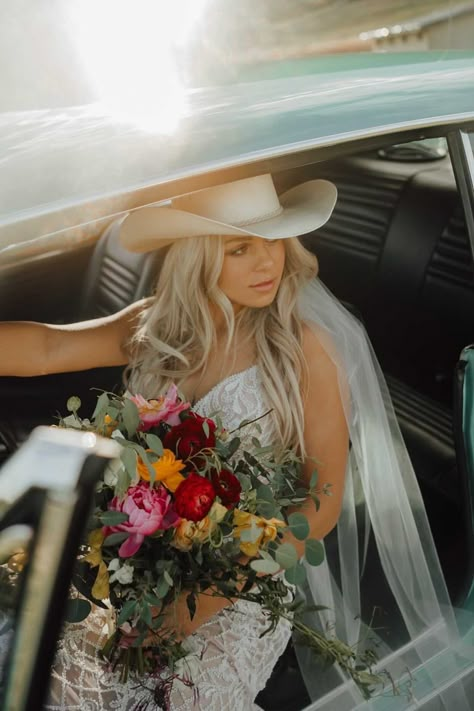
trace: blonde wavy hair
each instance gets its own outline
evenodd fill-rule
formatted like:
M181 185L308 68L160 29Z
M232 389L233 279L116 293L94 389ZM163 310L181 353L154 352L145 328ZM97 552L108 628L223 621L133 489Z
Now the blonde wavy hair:
M315 276L318 270L317 259L295 238L285 239L285 264L282 278L276 297L270 305L262 308L243 307L235 317L232 304L218 285L224 257L224 240L214 235L181 239L169 248L164 259L154 295L146 303L137 329L130 344L131 360L125 376L127 387L148 397L155 397L173 382L178 385L187 378L204 370L207 363L213 357L217 334L212 309L222 312L226 329L226 356L235 351L236 343L243 337L253 343L265 393L282 447L295 449L304 457L304 395L307 383L307 369L302 351L303 325L297 313L298 292L304 283Z

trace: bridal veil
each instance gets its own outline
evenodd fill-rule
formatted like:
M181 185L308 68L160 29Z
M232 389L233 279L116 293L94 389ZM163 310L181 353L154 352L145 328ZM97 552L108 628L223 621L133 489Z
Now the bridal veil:
M474 670L474 651L464 647L458 631L457 618L449 597L418 484L397 421L383 375L362 324L335 299L316 278L304 288L299 303L300 315L315 331L338 368L340 385L344 390L351 444L342 512L336 529L326 540L326 561L318 568L307 567L307 586L301 591L307 602L328 606L327 610L314 613L312 622L350 643L373 647L379 660L376 668L388 670L402 695L393 700L390 682L384 692L366 704L357 688L334 668L320 672L309 651L296 644L299 662L312 702L311 709L329 711L347 711L358 708L397 709L425 708L464 711L471 709L465 681ZM435 705L429 706L429 699L436 699Z

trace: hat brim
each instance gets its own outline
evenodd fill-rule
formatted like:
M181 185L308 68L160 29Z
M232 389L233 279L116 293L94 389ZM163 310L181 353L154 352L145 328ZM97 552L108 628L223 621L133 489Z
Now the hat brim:
M120 239L123 246L130 251L144 253L167 246L182 238L210 235L237 235L261 237L267 239L282 239L299 236L314 231L326 223L332 212L337 199L337 190L335 185L327 180L317 179L298 185L279 196L282 209L276 216L243 226L237 226L209 219L193 213L164 206L153 206L136 209L127 216L121 226Z

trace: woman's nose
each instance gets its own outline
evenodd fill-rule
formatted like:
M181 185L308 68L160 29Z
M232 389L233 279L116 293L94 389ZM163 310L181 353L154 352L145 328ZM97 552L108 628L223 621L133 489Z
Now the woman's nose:
M267 244L262 244L259 248L257 252L256 259L256 268L261 271L272 267L274 263L274 258L271 251L271 246Z

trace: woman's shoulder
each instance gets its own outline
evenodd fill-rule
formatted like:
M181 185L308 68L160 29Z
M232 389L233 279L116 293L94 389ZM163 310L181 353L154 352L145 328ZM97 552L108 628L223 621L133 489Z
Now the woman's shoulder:
M302 345L303 355L307 366L309 391L318 401L325 400L334 392L338 392L344 403L349 403L349 389L348 385L346 367L334 341L329 333L316 324L303 322Z
M315 360L332 360L331 355L335 350L335 346L331 338L321 327L316 324L305 321L302 324L302 340L301 344L304 357L309 366Z

